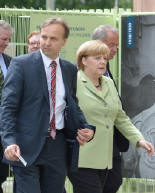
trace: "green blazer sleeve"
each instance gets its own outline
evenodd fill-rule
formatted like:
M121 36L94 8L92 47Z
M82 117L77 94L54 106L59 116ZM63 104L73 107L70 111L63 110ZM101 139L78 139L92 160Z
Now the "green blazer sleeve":
M126 114L124 110L122 109L122 105L119 97L116 90L114 86L113 86L115 91L116 91L115 94L117 98L117 100L118 110L117 115L115 119L114 124L123 135L135 146L137 145L137 143L140 139L144 139L144 138L141 133L132 123L130 119Z

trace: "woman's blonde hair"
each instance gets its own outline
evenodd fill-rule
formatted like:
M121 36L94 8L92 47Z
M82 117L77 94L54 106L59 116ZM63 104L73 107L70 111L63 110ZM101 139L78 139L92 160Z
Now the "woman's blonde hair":
M101 41L99 40L91 40L86 42L85 42L81 45L77 51L76 56L78 68L84 70L84 64L82 62L82 58L85 57L90 56L103 55L108 58L109 56L110 51L107 45Z

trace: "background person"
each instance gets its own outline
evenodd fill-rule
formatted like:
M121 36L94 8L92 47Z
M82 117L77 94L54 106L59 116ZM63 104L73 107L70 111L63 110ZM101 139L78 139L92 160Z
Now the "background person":
M79 105L83 112L86 118L91 124L96 126L96 133L93 140L89 143L82 147L80 147L79 158L79 164L78 162L79 170L76 172L69 172L69 178L73 185L74 193L104 193L104 187L106 180L106 176L108 175L108 171L112 168L113 146L113 139L114 125L116 125L120 132L124 135L136 146L143 147L147 152L150 157L154 152L154 148L151 143L145 141L142 135L138 130L131 122L129 118L122 109L121 102L116 89L113 82L110 78L103 76L106 71L106 67L109 56L109 50L107 46L102 42L98 40L92 40L82 44L77 52L77 62L79 70L78 74L77 87L77 96L79 101Z
M14 58L11 63L5 82L2 98L2 114L1 118L2 124L2 139L6 161L10 163L13 167L13 171L16 183L16 193L26 192L27 193L52 193L62 193L66 176L67 158L66 154L67 150L66 143L66 138L64 134L68 132L69 127L75 127L76 120L79 120L82 129L74 132L77 134L77 139L82 146L93 137L94 131L93 132L94 127L90 126L85 120L83 114L76 104L76 78L77 70L75 66L67 61L63 60L59 58L59 52L66 42L69 34L69 27L63 19L59 18L50 18L43 23L41 27L40 50L21 56ZM27 162L27 167L24 167L18 158L21 154Z
M129 146L129 142L128 141L119 131L115 126L114 130L113 155L113 168L110 170L109 170L106 182L104 188L104 193L116 193L122 183L122 178L121 163L121 159L120 152L124 152L128 150ZM119 37L118 30L114 27L110 25L99 25L94 31L92 37L92 39L96 40L100 40L106 44L109 48L110 49L110 53L108 57L108 61L106 70L105 75L106 76L110 77L114 82L115 86L116 86L115 82L113 78L112 74L110 70L110 66L109 61L114 58L114 57L117 53L119 41Z
M31 32L27 37L28 41L28 52L30 53L38 50L39 48L40 50L40 31L35 31Z
M5 54L4 53L4 52L6 48L9 44L13 31L10 25L10 24L3 20L0 20L0 104L1 102L1 94L3 87L4 83L4 79L6 76L8 67L10 63L11 59L11 57ZM3 163L2 164L3 150L1 142L1 136L0 138L0 193L4 192L3 191L1 187L2 183L6 180L7 177L9 172L9 166Z

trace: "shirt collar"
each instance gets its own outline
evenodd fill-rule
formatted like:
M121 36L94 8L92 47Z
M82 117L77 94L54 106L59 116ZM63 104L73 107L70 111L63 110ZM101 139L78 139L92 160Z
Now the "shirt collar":
M47 68L50 67L50 63L51 64L53 60L48 57L43 53L41 49L40 48L40 52L42 56L42 58L44 63ZM56 61L58 67L59 63L59 56L53 61Z

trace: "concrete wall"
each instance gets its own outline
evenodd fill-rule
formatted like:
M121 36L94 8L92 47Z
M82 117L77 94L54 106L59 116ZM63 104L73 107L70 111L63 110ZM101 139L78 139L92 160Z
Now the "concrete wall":
M154 12L155 10L155 0L133 0L133 11L136 12Z

